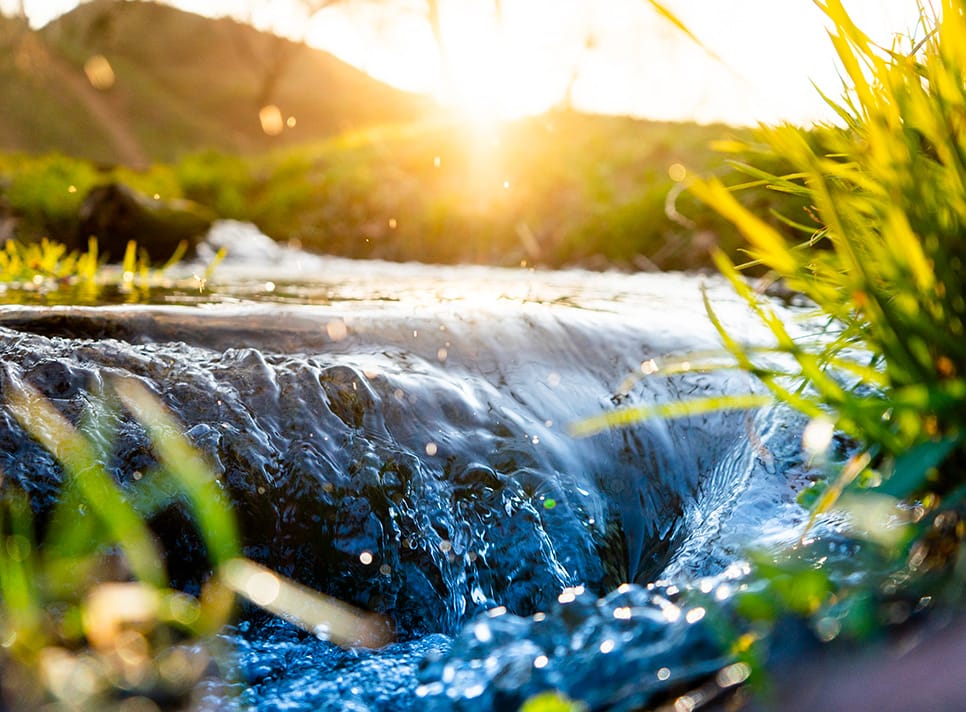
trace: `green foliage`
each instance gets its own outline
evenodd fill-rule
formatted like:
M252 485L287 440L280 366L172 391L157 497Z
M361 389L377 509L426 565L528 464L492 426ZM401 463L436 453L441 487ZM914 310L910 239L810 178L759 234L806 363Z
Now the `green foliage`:
M81 202L88 190L98 182L97 172L91 164L55 154L40 157L12 156L0 157L0 191L9 209L25 222L24 232L45 235L63 240L64 235L72 232Z
M125 168L97 169L86 162L61 156L0 158L0 220L6 207L21 241L33 241L44 235L69 244L76 239L76 212L90 186L117 180L148 196L189 199L212 210L219 217L252 221L276 239L295 240L308 249L342 256L445 263L462 262L519 265L692 269L710 267L709 249L715 245L735 256L740 237L713 211L683 191L684 165L699 166L731 185L746 179L710 147L725 129L561 112L496 126L474 128L455 122L423 122L347 133L326 142L249 158L206 150L141 172ZM790 213L805 204L799 196L767 191L745 191L741 198L750 209ZM792 231L776 218L768 218L776 229ZM741 130L735 137L750 143L752 134ZM774 158L769 165L780 171L786 166ZM8 195L16 182L17 195Z
M835 26L832 39L847 77L848 88L840 104L832 102L845 127L828 127L811 139L793 126L772 127L763 133L772 150L793 165L789 175L755 174L775 189L807 198L822 226L797 245L741 205L719 181L694 181L690 189L732 221L747 239L750 258L812 300L836 332L828 340L804 344L792 336L771 309L745 283L729 259L719 253L715 261L774 334L775 350L795 363L786 373L764 373L762 378L776 396L813 416L831 417L836 427L859 441L871 456L858 456L816 505L828 509L846 488L875 486L894 497L924 498L929 492L944 496L962 484L964 401L966 394L966 340L963 335L966 300L962 271L966 250L966 89L966 18L960 4L946 1L937 17L924 16L925 39L879 48L853 23L838 0L819 3ZM728 348L745 368L756 369L756 360L731 338L708 306ZM877 477L861 478L860 473L877 463Z

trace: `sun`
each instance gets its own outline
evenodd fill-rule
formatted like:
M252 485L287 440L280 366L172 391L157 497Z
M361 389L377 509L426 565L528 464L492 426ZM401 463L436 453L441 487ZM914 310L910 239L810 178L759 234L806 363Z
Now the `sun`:
M476 122L515 118L544 111L559 102L566 89L569 71L559 33L535 34L534 27L548 27L547 18L556 6L548 0L536 0L526 3L501 3L502 13L495 12L492 0L441 2L441 39L434 36L425 13L394 11L378 4L361 3L327 11L310 29L308 40L394 86L434 96L443 106Z

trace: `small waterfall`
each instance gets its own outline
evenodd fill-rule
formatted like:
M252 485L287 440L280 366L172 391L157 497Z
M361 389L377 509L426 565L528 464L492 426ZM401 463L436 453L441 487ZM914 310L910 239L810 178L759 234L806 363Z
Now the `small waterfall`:
M0 389L25 381L45 395L76 425L97 410L116 435L108 445L110 470L121 483L131 483L155 461L145 431L121 409L103 408L105 379L120 376L138 379L168 407L216 469L236 508L248 556L304 584L392 619L401 642L381 651L345 652L276 621L248 618L227 635L239 650L239 674L247 681L238 701L269 709L284 699L289 708L398 709L468 705L493 710L546 687L594 686L593 703L622 699L638 705L651 693L721 662L707 629L669 613L674 595L645 585L662 578L682 582L723 575L738 564L742 545L787 529L802 516L793 500L801 422L778 408L643 423L580 440L569 435L568 425L617 406L749 391L755 385L738 372L685 373L622 384L645 361L714 347L714 336L702 313L698 279L680 275L628 276L389 265L304 257L325 270L326 279L288 281L240 275L202 306L0 307ZM54 459L24 433L6 410L0 410L0 469L28 492L38 513L49 508L63 474ZM204 573L205 557L176 503L158 514L151 525L170 552L169 573L177 584L190 590ZM590 672L595 664L581 650L623 661L605 676ZM725 288L712 280L713 297L725 312L741 313ZM651 669L655 679L626 689L629 669ZM681 662L673 680L659 679L670 658Z

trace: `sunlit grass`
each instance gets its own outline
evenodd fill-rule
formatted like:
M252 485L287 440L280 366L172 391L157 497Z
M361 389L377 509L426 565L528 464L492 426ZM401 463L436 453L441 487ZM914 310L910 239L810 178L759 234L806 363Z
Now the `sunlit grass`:
M728 217L749 241L748 256L811 300L828 319L834 334L818 348L805 347L789 335L778 316L744 282L730 259L719 253L715 261L774 334L775 350L794 359L798 380L764 377L775 396L814 417L830 417L836 428L860 441L867 456L858 456L866 468L848 467L817 508L831 507L838 492L864 486L895 498L947 497L940 506L953 508L962 502L963 403L966 398L966 346L963 321L966 316L963 264L966 227L966 90L966 18L959 3L944 1L936 17L924 10L921 36L879 48L855 25L838 0L819 3L835 27L831 37L846 75L847 90L841 101L832 103L845 127L825 129L814 142L789 125L765 130L771 149L794 165L791 176L755 175L775 189L805 196L822 226L797 245L739 204L730 192L715 181L694 181L690 189ZM744 367L753 367L755 361L730 335L708 307L729 349Z

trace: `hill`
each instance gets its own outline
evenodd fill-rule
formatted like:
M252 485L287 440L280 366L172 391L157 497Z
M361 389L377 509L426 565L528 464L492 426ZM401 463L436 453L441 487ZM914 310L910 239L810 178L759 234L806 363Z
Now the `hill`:
M266 34L231 19L208 19L153 2L88 2L37 32L29 32L17 19L0 19L0 151L45 152L55 150L101 163L137 165L174 160L185 153L205 149L247 153L324 138L348 129L418 118L430 108L427 99L393 89L324 52ZM280 130L278 135L267 134L258 113L265 105L276 105L280 113L267 117L269 131Z

